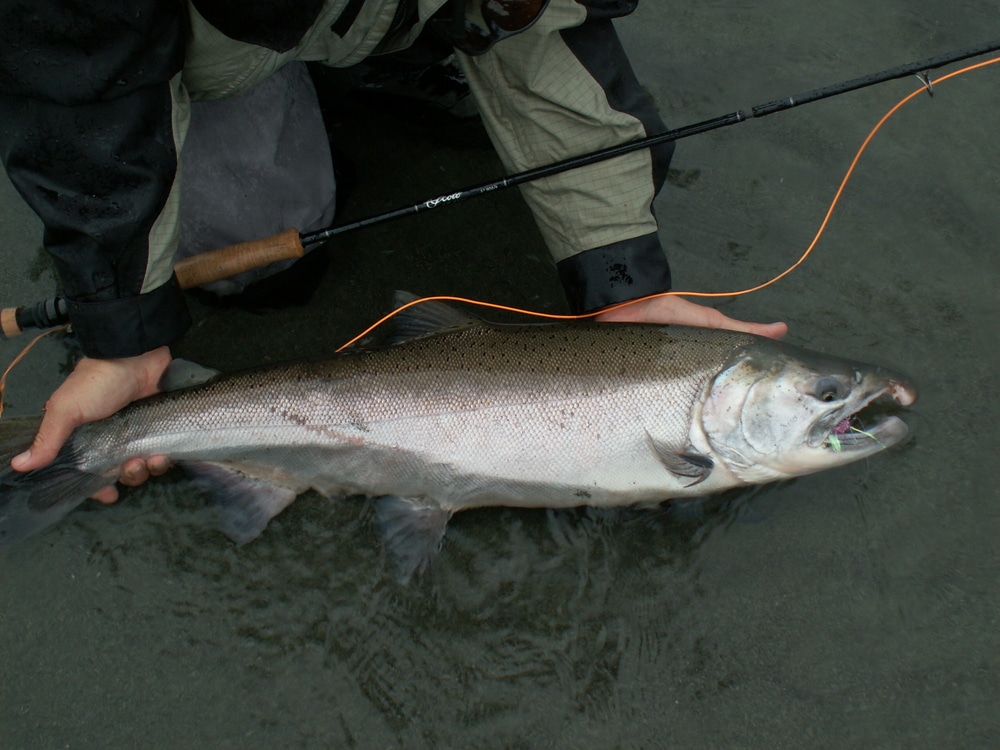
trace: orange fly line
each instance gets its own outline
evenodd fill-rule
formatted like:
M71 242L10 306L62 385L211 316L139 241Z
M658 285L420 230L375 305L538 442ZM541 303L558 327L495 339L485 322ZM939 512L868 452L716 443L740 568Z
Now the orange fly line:
M1000 62L1000 56L993 59L973 64L947 74L933 81L928 78L924 85L902 99L881 118L866 137L852 160L814 237L800 257L790 266L769 280L755 286L737 291L720 292L669 291L649 295L583 314L556 314L527 310L501 304L447 295L435 295L412 300L394 309L338 348L337 352L343 351L367 336L390 319L412 306L433 301L452 302L553 320L569 321L586 319L640 302L661 297L674 296L709 298L735 297L749 294L763 289L779 281L794 271L809 257L821 238L840 199L861 157L876 134L891 117L906 104L924 92L931 92L934 86L965 73Z

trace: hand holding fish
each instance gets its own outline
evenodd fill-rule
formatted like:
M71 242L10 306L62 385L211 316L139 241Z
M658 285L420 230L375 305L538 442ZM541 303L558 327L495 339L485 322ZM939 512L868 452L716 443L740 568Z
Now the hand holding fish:
M727 316L716 309L696 303L679 296L662 296L643 300L603 313L595 318L600 322L625 322L686 325L696 327L721 329L749 333L769 338L780 339L787 333L788 327L784 322L766 323L745 322Z
M74 370L47 401L44 416L30 449L12 458L11 465L16 471L25 472L44 467L51 463L71 433L81 425L111 416L133 401L153 395L159 390L158 384L171 359L169 348L164 346L136 357L116 359L82 358ZM130 486L140 484L150 476L164 473L170 465L164 456L154 456L147 461L132 459L123 465L119 481ZM119 494L113 483L93 494L94 499L108 503L116 501Z

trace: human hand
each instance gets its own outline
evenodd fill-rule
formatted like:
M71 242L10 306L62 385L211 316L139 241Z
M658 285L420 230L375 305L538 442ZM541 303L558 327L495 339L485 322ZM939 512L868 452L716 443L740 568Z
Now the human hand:
M679 296L662 296L643 300L602 313L594 318L600 322L628 322L662 324L674 324L710 328L718 328L749 333L775 339L783 337L788 332L788 326L782 322L765 324L740 321L727 316L716 309L692 302Z
M158 382L172 359L168 348L164 346L136 357L117 359L81 358L73 371L48 399L38 433L29 449L10 460L15 471L25 472L43 467L52 462L74 429L83 424L108 417L133 401L152 395L158 391ZM164 473L170 465L165 456L154 456L147 459L131 459L123 465L119 479L123 484L133 486L140 484L150 476ZM118 493L113 483L94 494L93 498L106 503L117 501Z

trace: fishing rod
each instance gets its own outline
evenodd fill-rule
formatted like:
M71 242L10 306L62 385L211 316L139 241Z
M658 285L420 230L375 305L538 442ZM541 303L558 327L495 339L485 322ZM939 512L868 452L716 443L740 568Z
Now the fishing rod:
M558 174L668 142L682 139L892 80L916 75L932 95L933 91L927 72L946 65L1000 49L1000 38L989 42L888 69L883 71L765 103L697 123L573 157L445 194L345 224L305 233L291 228L270 237L219 248L177 261L174 269L180 288L188 289L281 260L301 258L305 253L305 248L342 234ZM54 297L29 306L0 309L0 335L8 338L19 334L28 328L47 328L68 323L67 305L62 297Z

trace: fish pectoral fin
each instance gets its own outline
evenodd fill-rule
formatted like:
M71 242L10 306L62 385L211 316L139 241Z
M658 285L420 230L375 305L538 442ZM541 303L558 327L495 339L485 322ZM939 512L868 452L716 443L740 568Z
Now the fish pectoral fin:
M295 500L301 490L290 486L275 483L275 477L253 472L252 468L209 462L181 462L181 466L194 477L196 484L208 494L218 511L220 528L230 539L239 544L250 542L264 530L270 521Z
M388 552L397 568L400 583L408 583L414 574L422 573L430 560L440 549L448 522L453 512L438 507L430 506L420 500L393 496L383 496L375 499L376 519L377 525L383 537Z
M650 436L649 441L652 448L665 468L676 476L693 479L686 487L692 487L706 480L714 468L714 461L709 457L694 451L690 446L679 449L673 446L659 442Z

